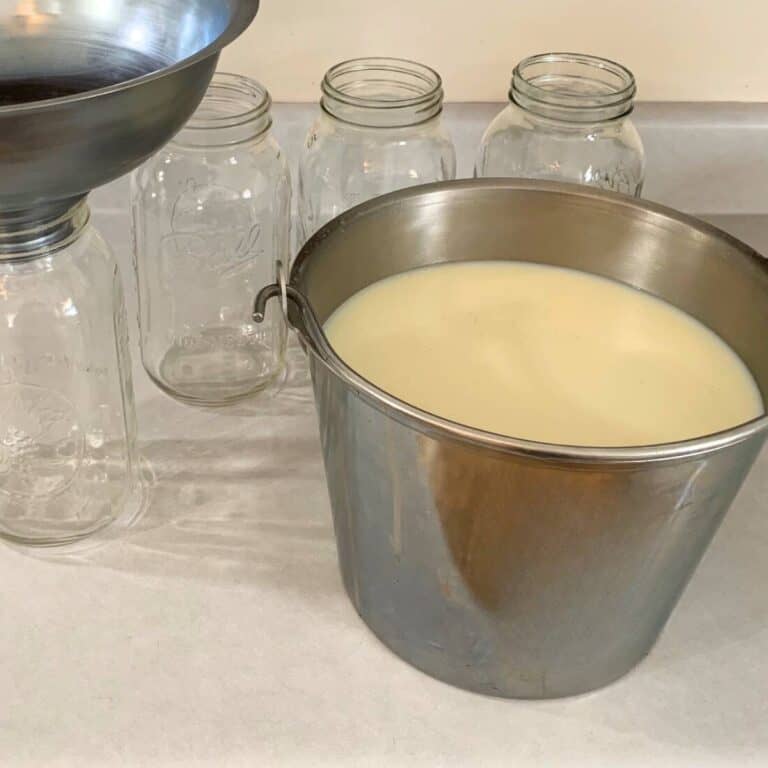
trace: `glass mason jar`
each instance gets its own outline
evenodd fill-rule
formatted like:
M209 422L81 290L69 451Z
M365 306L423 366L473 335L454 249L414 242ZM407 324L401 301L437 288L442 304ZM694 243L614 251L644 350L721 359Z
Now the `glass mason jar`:
M620 64L593 56L567 53L549 53L524 59L514 70L509 98L511 103L492 121L483 138L474 175L482 177L524 177L575 182L636 196L640 195L644 179L645 159L641 138L629 117L633 109L636 86L632 73Z
M84 199L69 209L55 206L32 222L0 214L0 537L21 545L52 546L76 542L119 520L127 523L140 509L141 490L136 450L136 424L122 287L118 266L100 235L88 225L89 210Z
M363 58L339 63L327 72L322 82L321 113L309 131L299 165L299 236L302 243L324 224L349 208L379 195L405 187L455 178L455 151L450 138L441 123L443 99L442 81L437 72L421 64L394 58Z
M263 325L252 322L253 299L262 287L274 281L289 266L291 181L287 161L271 133L270 96L263 86L242 76L217 73L196 113L172 142L132 174L132 205L135 265L139 294L142 361L148 374L165 392L187 403L214 406L235 402L264 388L281 373L284 363L287 330L281 310L275 307Z

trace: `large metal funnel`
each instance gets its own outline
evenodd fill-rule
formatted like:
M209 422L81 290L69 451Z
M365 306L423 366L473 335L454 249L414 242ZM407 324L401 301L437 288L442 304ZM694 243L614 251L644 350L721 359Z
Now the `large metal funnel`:
M181 128L199 104L214 72L220 50L247 27L258 10L259 0L0 0L0 213L6 222L17 213L22 221L69 206L72 200L133 169L170 139Z

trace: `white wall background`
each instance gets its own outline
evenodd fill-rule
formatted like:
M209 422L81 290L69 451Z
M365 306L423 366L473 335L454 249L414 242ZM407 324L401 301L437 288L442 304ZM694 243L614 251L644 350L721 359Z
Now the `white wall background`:
M571 50L602 55L622 62L636 72L642 100L768 101L768 0L264 0L251 29L225 52L220 68L247 74L264 82L278 101L315 101L323 72L336 61L363 55L393 55L417 59L438 69L444 78L447 98L453 101L485 101L505 99L512 68L521 57L543 51Z

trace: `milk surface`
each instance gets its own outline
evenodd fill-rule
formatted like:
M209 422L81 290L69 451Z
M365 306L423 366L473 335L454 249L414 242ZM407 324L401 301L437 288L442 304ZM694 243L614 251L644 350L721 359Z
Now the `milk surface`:
M459 423L508 436L558 444L608 447L649 445L699 437L739 425L763 414L764 405L756 383L744 363L717 335L684 312L644 292L607 279L563 268L510 261L445 264L410 271L374 284L348 299L327 321L324 329L333 348L350 367L380 388L413 405Z

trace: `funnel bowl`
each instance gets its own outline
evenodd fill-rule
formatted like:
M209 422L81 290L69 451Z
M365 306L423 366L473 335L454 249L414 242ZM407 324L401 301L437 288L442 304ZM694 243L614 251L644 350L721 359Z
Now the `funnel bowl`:
M246 28L257 12L259 0L70 0L64 3L47 0L0 0L0 213L41 210L62 205L132 170L176 134L198 106L213 74L220 50Z

